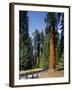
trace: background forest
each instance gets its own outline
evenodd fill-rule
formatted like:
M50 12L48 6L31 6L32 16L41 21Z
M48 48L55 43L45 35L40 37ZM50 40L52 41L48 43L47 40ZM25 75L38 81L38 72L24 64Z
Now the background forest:
M31 13L34 11L19 11L19 65L20 63L19 68L20 71L25 70L27 70L37 68L43 68L47 69L51 68L51 69L53 68L57 70L64 70L64 13L52 12L40 12L38 13L43 14L45 13L45 17L41 19L44 19L45 26L43 30L38 30L40 29L35 28L35 30L31 30L32 34L30 34L29 27L30 27L29 25L30 15L29 17L29 12Z

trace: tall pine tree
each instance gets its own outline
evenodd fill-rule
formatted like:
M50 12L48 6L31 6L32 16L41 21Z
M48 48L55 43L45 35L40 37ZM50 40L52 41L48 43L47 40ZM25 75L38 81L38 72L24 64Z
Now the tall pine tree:
M35 59L36 63L36 68L40 67L39 66L40 60L40 34L38 30L36 29L34 33L33 32L34 39L33 37L34 45L34 53L35 57L36 61Z
M32 68L33 55L33 51L32 48L33 50L32 45L32 41L29 35L29 33L28 28L29 30L28 26L29 28L28 19L28 12L26 11L20 11L19 14L19 23L20 21L19 26L19 56L20 68L18 69L23 70Z

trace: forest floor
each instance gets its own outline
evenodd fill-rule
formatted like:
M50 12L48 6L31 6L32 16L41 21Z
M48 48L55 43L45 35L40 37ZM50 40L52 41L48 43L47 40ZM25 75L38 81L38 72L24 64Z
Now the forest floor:
M48 77L46 78L51 77L63 77L64 75L64 70L60 71L56 71L52 72L44 71L40 74L39 78L45 78Z
M28 77L26 78L26 76L20 76L20 79L30 79L39 78L44 78L57 77L64 77L64 70L57 71L49 72L49 70L45 70L47 71L43 71L38 73L33 74L34 77L32 77L32 74L27 76ZM26 72L28 72L27 70ZM35 70L36 70L36 69L35 68ZM30 69L30 71L31 71L31 70ZM23 71L22 70L22 72L23 72Z

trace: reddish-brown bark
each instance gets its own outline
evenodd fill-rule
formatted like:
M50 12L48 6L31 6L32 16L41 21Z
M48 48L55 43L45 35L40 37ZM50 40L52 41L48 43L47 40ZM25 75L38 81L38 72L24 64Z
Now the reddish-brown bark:
M55 55L55 30L52 30L55 28L50 28L52 29L50 33L50 58L49 67L49 71L53 72L53 70L54 72L56 68Z

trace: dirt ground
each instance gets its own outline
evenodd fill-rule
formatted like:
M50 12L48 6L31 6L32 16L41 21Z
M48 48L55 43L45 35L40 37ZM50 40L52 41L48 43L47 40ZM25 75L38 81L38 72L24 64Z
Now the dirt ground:
M43 78L54 77L63 77L64 75L64 70L60 71L56 71L52 72L46 71L42 72L39 78Z
M64 77L64 70L58 71L53 71L45 70L47 71L43 71L38 73L31 74L26 77L27 76L21 76L20 79L30 79L39 78L37 79L41 78L45 78L58 77ZM26 72L28 72L27 70ZM36 69L35 68L35 70L36 70Z

